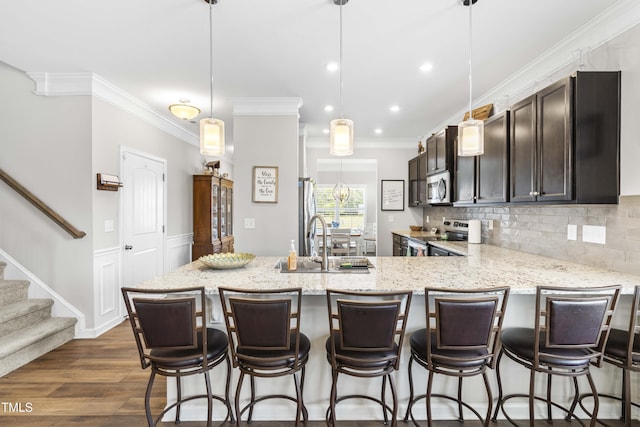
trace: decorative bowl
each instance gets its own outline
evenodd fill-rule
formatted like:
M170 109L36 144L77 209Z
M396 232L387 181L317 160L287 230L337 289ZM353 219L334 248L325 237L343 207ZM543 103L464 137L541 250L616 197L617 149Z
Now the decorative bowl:
M200 257L199 260L209 267L215 269L235 269L244 266L254 260L255 255L250 253L222 253L220 254L211 254Z
M423 227L421 226L415 225L411 225L409 226L412 232L413 231L421 231Z

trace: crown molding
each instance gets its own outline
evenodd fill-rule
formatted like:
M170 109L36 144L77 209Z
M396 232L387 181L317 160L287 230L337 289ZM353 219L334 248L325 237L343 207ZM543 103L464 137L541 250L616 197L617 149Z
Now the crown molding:
M417 150L417 140L414 138L392 138L360 139L356 138L354 141L354 148L358 150L361 149L413 149ZM314 149L329 149L329 143L328 138L309 138L306 142L306 147Z
M93 96L152 125L185 142L195 146L199 146L199 136L175 123L163 116L143 102L93 73L60 73L38 72L27 72L26 74L36 83L34 94L41 96Z
M303 103L301 98L297 97L239 97L230 99L233 106L233 115L295 115L299 118L299 110Z

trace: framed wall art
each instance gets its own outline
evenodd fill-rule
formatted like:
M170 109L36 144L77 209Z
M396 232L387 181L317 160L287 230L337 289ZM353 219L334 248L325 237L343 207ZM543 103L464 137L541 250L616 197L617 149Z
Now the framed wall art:
M252 201L258 203L277 203L278 195L278 167L274 166L253 166L252 193Z
M381 211L404 211L404 180L381 180Z

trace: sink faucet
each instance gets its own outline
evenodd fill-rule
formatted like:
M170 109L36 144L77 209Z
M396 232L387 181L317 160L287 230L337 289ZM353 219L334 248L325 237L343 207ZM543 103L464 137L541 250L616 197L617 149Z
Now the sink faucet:
M309 220L306 232L307 238L310 234L311 228L315 223L315 219L320 220L322 226L323 234L322 236L323 252L321 260L321 271L328 271L328 258L327 235L327 225L325 220L321 215L315 214ZM312 259L315 262L319 262L313 256Z

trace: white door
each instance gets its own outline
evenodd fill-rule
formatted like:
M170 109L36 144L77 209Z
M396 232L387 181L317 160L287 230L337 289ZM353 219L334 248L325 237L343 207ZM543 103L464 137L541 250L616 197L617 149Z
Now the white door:
M124 149L122 153L123 195L122 225L123 233L123 286L134 286L146 280L164 274L165 190L164 180L166 165L166 160L151 157Z

